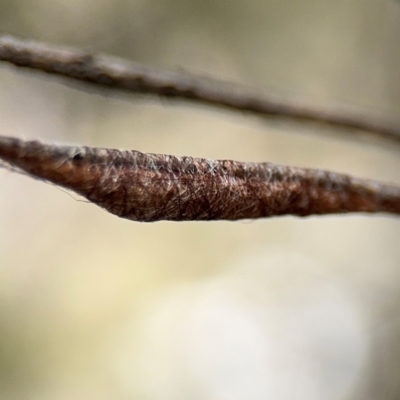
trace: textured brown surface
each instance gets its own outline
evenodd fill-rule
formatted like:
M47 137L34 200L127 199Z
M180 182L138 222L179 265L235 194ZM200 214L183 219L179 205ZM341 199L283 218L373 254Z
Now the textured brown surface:
M383 212L400 214L400 187L352 177L325 171L282 166L269 163L245 163L225 160L219 161L195 158L141 153L136 151L125 151L84 147L74 147L46 145L36 141L23 141L16 138L0 137L0 158L9 166L37 178L48 181L72 190L117 216L137 221L151 222L161 220L227 220L250 219L289 214L303 216L318 214L357 212Z
M49 73L96 85L135 93L154 94L165 97L194 101L209 105L218 106L241 111L246 111L261 115L285 117L305 121L319 122L342 128L350 128L349 132L353 133L357 130L368 131L400 143L400 126L377 120L368 115L359 115L343 111L336 111L325 108L302 105L290 100L278 99L266 94L260 95L231 83L199 78L181 73L176 73L168 71L161 71L141 65L123 60L101 56L95 56L80 50L61 47L52 46L36 41L24 40L7 35L0 37L0 61L5 61L20 67L24 67Z

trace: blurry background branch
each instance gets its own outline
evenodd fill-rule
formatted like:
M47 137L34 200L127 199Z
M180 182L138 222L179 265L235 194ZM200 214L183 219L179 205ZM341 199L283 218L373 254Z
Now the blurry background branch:
M317 122L348 129L348 133L357 130L367 131L386 138L400 142L400 126L387 123L366 115L362 115L320 107L311 107L288 100L277 99L272 96L257 94L247 89L239 87L235 84L191 76L184 73L177 73L155 69L142 65L119 59L91 54L81 50L50 45L36 41L20 39L9 35L0 36L0 61L5 61L17 66L38 70L88 83L125 91L144 94L154 94L164 97L188 100L210 105L223 107L239 111L245 111L267 116L276 116L311 122Z

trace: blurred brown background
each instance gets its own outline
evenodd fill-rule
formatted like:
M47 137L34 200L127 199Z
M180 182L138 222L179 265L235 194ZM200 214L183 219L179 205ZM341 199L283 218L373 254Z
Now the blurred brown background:
M119 219L53 186L0 169L0 398L5 399L175 399L237 400L242 399L397 399L400 395L400 220L389 216L347 216L300 219L288 217L251 222L169 223L141 224ZM119 56L158 67L216 77L248 85L265 92L296 98L313 104L338 105L400 122L400 3L387 0L250 0L244 1L146 0L0 0L0 31ZM362 134L359 139L335 129L266 119L161 99L89 90L83 91L62 84L56 79L0 64L0 134L40 139L48 142L134 149L142 151L249 161L265 161L328 169L400 183L400 147Z

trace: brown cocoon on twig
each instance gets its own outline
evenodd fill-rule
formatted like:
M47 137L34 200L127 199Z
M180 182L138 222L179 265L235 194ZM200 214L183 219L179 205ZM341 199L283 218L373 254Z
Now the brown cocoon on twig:
M149 222L163 220L183 221L206 220L228 220L251 219L284 215L294 215L301 216L355 212L380 212L400 214L400 187L321 170L290 167L267 163L246 163L227 160L215 161L206 159L142 153L133 150L129 151L84 147L73 147L42 144L37 141L24 141L16 138L0 137L0 158L7 166L39 179L51 182L80 194L95 204L120 217L138 221Z

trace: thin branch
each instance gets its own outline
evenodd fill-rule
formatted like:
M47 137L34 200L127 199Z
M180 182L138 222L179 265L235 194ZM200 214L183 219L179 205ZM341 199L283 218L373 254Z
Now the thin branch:
M48 181L76 192L95 204L120 217L137 221L150 222L162 220L184 221L193 220L228 220L251 219L284 215L309 216L307 215L357 212L382 212L400 215L400 187L369 180L359 179L346 175L319 170L282 166L269 163L244 163L226 160L222 161L141 153L136 151L48 145L35 141L24 141L19 139L0 136L0 158L6 165L38 179Z
M102 56L92 55L80 50L49 45L34 41L20 39L7 35L0 37L0 61L5 61L20 67L24 67L74 79L79 81L134 93L155 94L164 97L193 101L209 105L223 107L239 111L246 111L265 116L276 116L305 121L322 123L349 129L348 132L365 131L400 142L400 124L392 125L365 115L359 115L351 113L301 105L287 100L280 100L267 95L259 95L236 85L167 71L160 71L124 60Z

